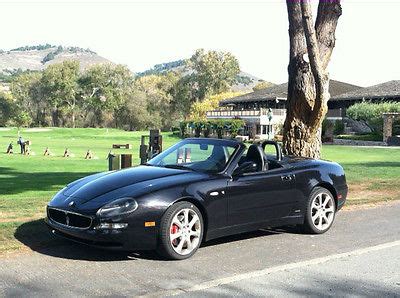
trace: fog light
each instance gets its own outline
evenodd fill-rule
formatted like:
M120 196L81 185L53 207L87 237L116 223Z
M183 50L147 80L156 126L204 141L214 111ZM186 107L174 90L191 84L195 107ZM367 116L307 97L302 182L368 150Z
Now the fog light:
M127 227L129 225L126 223L101 223L94 228L96 229L123 229Z

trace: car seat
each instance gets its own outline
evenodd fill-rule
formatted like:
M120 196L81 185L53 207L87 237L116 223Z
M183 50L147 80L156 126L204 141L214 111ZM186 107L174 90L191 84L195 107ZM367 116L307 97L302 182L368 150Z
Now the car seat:
M252 144L248 149L246 156L246 161L250 161L256 163L257 165L257 171L263 171L267 170L266 167L269 164L265 162L265 160L264 153L262 149L259 145L255 144Z

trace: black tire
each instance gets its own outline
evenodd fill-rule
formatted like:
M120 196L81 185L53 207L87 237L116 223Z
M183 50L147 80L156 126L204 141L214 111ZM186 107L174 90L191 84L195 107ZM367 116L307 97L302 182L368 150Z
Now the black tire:
M314 234L322 234L328 231L331 227L334 221L336 213L336 206L335 202L334 197L331 192L327 189L322 187L315 187L310 194L306 207L305 218L303 226L303 230L307 233ZM331 197L333 204L332 202L333 212L332 217L329 225L326 227L322 229L318 229L314 223L313 224L312 215L312 205L314 200L317 196L322 194L323 195L328 195Z
M195 205L189 202L185 201L181 201L169 207L161 219L160 226L157 252L164 257L168 259L175 260L181 260L189 258L195 253L201 244L203 236L204 230L204 224L201 212L199 210ZM200 222L200 234L198 244L190 253L183 255L176 252L172 246L170 239L170 230L172 222L176 214L177 214L184 209L191 209L196 213L199 218Z

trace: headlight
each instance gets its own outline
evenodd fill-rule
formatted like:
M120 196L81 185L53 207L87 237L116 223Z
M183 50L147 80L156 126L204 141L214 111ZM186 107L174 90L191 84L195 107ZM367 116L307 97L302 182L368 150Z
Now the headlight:
M132 198L121 198L107 204L98 210L97 215L98 216L102 218L109 218L124 215L126 215L135 211L138 207L138 205L136 201Z

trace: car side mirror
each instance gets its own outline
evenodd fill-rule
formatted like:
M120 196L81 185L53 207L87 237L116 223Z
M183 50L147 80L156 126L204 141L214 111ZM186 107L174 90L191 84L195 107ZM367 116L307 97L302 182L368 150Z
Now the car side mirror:
M251 161L247 161L242 164L237 168L234 170L233 175L234 176L240 176L247 173L251 173L256 172L258 168L257 164Z

